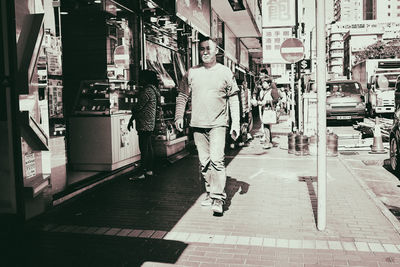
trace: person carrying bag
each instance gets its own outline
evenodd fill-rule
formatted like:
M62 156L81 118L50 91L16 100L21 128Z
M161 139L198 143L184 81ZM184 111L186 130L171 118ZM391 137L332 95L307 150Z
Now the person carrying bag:
M261 112L260 116L264 131L264 135L261 141L264 143L263 148L268 149L273 147L272 141L271 128L271 124L277 124L277 113L275 109L276 104L278 100L275 96L272 86L272 78L264 77L261 82L262 90L260 90L259 95L258 104L260 108Z

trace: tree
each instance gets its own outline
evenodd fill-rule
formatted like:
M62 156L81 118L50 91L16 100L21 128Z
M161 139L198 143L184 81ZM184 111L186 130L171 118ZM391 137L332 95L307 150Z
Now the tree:
M356 64L363 61L367 59L378 59L393 58L400 57L400 40L396 39L388 42L379 41L366 47L363 51L356 52L355 55L356 61L355 59L355 64Z

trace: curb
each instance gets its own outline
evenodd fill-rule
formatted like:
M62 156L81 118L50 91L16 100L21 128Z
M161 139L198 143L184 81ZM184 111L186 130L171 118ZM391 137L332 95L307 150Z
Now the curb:
M338 157L340 161L353 176L357 181L362 188L375 203L377 207L392 225L399 235L400 235L400 223L398 220L381 201L376 195L365 183L358 174L356 174L354 170L351 168L341 156Z

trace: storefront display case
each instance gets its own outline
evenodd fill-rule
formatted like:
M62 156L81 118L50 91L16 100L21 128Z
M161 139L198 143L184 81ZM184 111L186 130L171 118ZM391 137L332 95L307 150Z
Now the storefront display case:
M131 108L135 101L135 91L129 89L127 82L121 81L83 81L76 102L74 109L74 115L70 117L69 122L70 132L69 137L70 147L70 164L73 170L110 171L134 162L140 159L140 153L138 143L138 137L135 127L128 132L127 127L131 114Z

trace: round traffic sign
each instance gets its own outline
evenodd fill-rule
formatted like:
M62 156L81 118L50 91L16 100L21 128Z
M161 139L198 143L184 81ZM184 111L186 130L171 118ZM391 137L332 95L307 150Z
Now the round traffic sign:
M296 38L289 38L284 41L281 45L280 51L282 58L291 63L295 63L304 58L304 46L301 40L300 40Z

